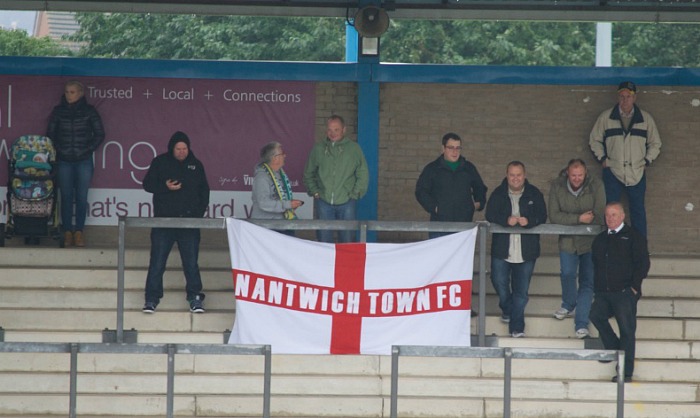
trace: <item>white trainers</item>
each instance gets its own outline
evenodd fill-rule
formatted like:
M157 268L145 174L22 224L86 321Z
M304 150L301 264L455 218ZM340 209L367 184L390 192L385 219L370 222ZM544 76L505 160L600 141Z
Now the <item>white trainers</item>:
M554 318L559 319L557 320L562 320L568 317L571 317L573 311L570 311L562 307L561 307L553 314Z
M588 329L586 328L583 328L576 330L576 337L579 339L584 339L589 337L590 335L590 333Z
M525 333L523 332L514 332L511 334L512 338L521 338L525 337Z

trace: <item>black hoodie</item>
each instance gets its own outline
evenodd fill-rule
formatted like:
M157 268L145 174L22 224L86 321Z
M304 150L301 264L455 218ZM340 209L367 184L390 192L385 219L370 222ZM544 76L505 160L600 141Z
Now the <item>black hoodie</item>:
M168 152L157 156L152 162L143 182L144 190L153 194L154 217L202 217L206 211L209 203L209 187L203 165L194 155L190 147L190 141L186 134L179 131L173 134L168 144ZM173 152L176 144L181 142L186 144L189 151L188 155L184 161L178 161L174 156ZM183 186L178 190L174 191L168 190L166 180L178 180Z

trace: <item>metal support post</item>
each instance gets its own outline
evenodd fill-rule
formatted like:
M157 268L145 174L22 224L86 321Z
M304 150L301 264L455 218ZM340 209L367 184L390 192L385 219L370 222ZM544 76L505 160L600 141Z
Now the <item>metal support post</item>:
M166 410L167 418L173 418L174 410L174 390L175 360L175 344L168 344L167 348L167 405Z
M503 417L506 418L510 418L511 410L511 392L512 370L512 348L505 348L504 353L504 395L503 399L504 407L503 405L504 410Z
M70 343L70 382L69 386L70 390L69 399L69 418L76 418L77 390L77 369L78 347L78 343Z
M486 245L488 230L488 223L479 223L478 229L479 241L479 302L478 325L478 347L485 347L485 330L486 294Z
M398 414L397 410L398 406L398 378L399 356L399 348L393 345L392 350L391 384L390 411L390 418L397 418Z
M617 418L624 418L624 379L625 357L625 353L623 350L619 350L617 354L618 356L617 379Z
M271 345L265 345L263 349L264 351L264 382L263 405L263 418L270 418L271 410L270 412L271 396Z
M116 337L118 343L124 343L124 337L123 333L124 325L124 309L125 267L125 245L126 222L124 217L120 217L118 225L119 236L118 255L118 273L117 308L117 323L116 327L117 339Z

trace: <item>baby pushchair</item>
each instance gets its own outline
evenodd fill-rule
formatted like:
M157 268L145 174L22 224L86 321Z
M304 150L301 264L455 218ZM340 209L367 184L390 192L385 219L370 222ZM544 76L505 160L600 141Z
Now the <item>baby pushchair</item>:
M50 138L38 135L25 135L16 139L11 146L10 153L7 194L7 224L0 224L0 247L5 245L5 239L17 236L25 237L25 243L38 244L41 237L48 237L58 241L62 248L64 243L60 238L60 231L58 211L58 200L56 192L56 153Z

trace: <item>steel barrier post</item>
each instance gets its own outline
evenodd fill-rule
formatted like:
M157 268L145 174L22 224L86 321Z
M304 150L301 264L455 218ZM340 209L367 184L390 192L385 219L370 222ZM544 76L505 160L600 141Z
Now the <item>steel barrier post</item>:
M511 391L512 369L512 357L513 355L512 348L504 348L504 395L503 399L504 405L504 412L503 414L504 418L510 418L511 410Z
M391 372L391 383L390 406L390 418L397 418L398 414L397 410L398 408L398 378L399 356L399 347L393 345L392 349Z
M624 418L624 379L625 357L623 349L618 351L617 384L617 418Z
M77 369L78 347L78 343L70 343L70 378L69 409L69 418L76 418L77 392Z
M124 309L125 265L125 244L126 222L125 217L120 217L118 223L119 240L118 243L118 273L117 308L116 342L121 344L124 340Z
M367 232L368 226L366 221L363 221L359 223L360 233L360 242L362 243L366 243L367 241Z
M270 418L271 386L271 345L265 345L263 351L264 349L264 382L263 405L263 418Z
M486 242L488 227L488 223L480 223L478 227L479 241L479 302L478 325L478 345L481 347L485 347L485 322L486 300Z
M173 418L174 408L174 379L175 369L174 365L175 357L175 344L167 344L167 388L166 401L167 405L166 414L167 418Z

